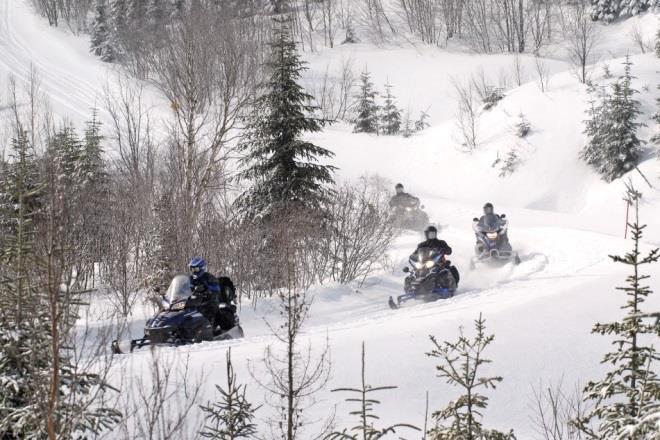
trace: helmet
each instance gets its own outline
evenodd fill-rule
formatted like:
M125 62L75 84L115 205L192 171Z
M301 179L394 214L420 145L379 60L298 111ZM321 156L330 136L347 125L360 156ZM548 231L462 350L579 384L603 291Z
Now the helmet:
M484 214L488 215L489 214L493 214L494 212L494 208L492 203L488 202L483 207Z
M403 193L404 189L403 184L399 183L398 182L395 186L395 190L397 194L399 194Z
M427 240L432 239L436 239L437 237L437 229L436 227L431 225L426 228L424 232Z
M200 257L193 257L189 264L189 268L192 278L196 279L202 275L207 271L207 264L206 260Z

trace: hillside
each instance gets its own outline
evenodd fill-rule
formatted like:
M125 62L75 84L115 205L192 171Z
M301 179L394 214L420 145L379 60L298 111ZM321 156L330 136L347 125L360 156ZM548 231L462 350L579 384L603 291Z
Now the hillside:
M353 182L366 175L379 175L392 184L402 182L410 192L421 198L427 212L454 249L452 260L463 276L457 295L449 300L392 311L387 306L387 298L402 291L403 267L422 234L406 231L388 251L393 266L368 278L362 286L323 285L311 289L315 297L303 338L318 350L327 340L333 362L330 380L307 415L310 420L321 420L337 403L336 422L344 427L348 410L330 390L358 384L361 342L366 343L368 379L375 385L396 385L400 388L383 394L380 415L383 424L406 422L423 426L426 391L435 410L457 396L457 392L435 377L434 361L424 354L432 349L428 334L447 341L456 337L460 326L472 333L472 321L482 313L496 338L487 356L494 361L485 371L505 378L491 396L484 425L505 430L512 427L520 440L539 438L534 425L534 389L563 381L569 390L604 372L598 361L609 345L607 338L589 334L594 322L618 318L623 297L613 287L624 283L627 273L607 257L625 252L631 244L623 238L625 222L624 182L629 177L642 192L641 219L647 224L644 247L660 246L660 165L650 145L640 169L655 187L649 188L637 171L608 185L577 157L586 140L582 130L588 101L586 86L577 81L560 46L549 48L543 59L549 68L548 90L539 89L532 55L521 57L526 77L519 87L510 79L502 100L493 109L481 113L477 149L465 153L457 137L453 80L484 72L487 78L512 77L513 55L478 55L457 47L442 49L408 45L376 46L362 42L304 55L311 65L305 79L309 84L350 58L356 72L368 67L379 90L389 80L400 105L417 111L429 108L431 127L410 137L355 134L348 122L335 123L309 139L333 151L338 180ZM32 13L25 0L0 1L0 90L5 90L9 73L24 81L33 64L57 116L82 125L92 107L102 105L104 87L115 87L116 67L97 61L88 51L86 37L51 28ZM248 383L248 396L259 404L265 398L254 377L264 377L263 352L274 341L264 320L277 322L272 303L264 299L255 310L245 303L240 316L246 339L140 352L119 358L110 378L125 394L134 391L132 377L150 381L147 370L155 353L167 360L188 361L191 378L203 380L201 403L214 397L213 384L224 383L225 350L230 346L240 380ZM659 60L652 53L640 54L627 35L633 26L640 26L647 36L655 35L659 17L651 13L605 27L601 61L594 69L593 81L607 83L601 66L606 63L614 77L622 73L624 56L630 52L643 112L641 138L648 139L658 130L651 118L656 109ZM471 221L487 200L510 219L510 240L522 259L522 265L468 270L474 243ZM515 173L502 178L492 163L514 148L522 160ZM651 272L655 294L645 307L660 308L660 265ZM522 112L532 127L525 139L516 137L513 128ZM130 328L139 333L147 311L135 312ZM160 112L168 111L152 90L149 97ZM261 428L267 426L268 407L259 416ZM100 320L93 325L101 327L110 323ZM5 110L0 97L0 119ZM199 426L189 424L191 434Z

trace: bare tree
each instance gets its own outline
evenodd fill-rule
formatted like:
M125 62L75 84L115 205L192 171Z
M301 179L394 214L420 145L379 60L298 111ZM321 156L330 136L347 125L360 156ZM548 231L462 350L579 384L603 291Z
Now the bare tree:
M322 115L325 120L345 120L353 104L352 94L356 81L356 76L353 70L354 62L352 58L343 59L338 73L332 73L330 65L326 66L325 72L321 78L312 78L307 88L315 98Z
M521 62L521 56L516 53L513 57L513 64L512 68L515 81L516 84L519 88L525 80L525 70L523 65Z
M430 44L438 44L441 39L441 28L442 24L440 20L442 11L438 0L399 0L399 6L408 24L409 30L419 36L423 42Z
M534 59L537 76L537 84L541 92L545 93L548 87L549 81L549 68L546 62L539 56L535 56Z
M272 247L277 250L277 262L273 259L268 261L277 264L277 268L281 273L280 282L282 286L275 291L279 302L279 310L284 322L280 324L268 323L272 333L283 347L281 350L271 345L266 348L263 359L267 373L265 380L256 376L255 372L251 370L253 376L267 392L267 402L279 413L272 417L271 429L274 437L289 440L301 438L318 438L326 433L328 425L327 420L317 437L305 431L312 422L305 417L304 411L314 404L314 395L326 386L330 374L331 362L328 342L317 354L311 345L303 348L300 340L303 335L303 327L311 305L311 299L307 295L307 290L311 282L310 276L303 266L306 243L304 239L309 233L297 220L302 215L289 207L273 217L269 227Z
M592 20L590 12L590 6L588 2L584 0L580 0L570 9L564 32L566 39L570 62L579 81L586 84L589 78L591 71L591 66L595 64L598 60L597 48L600 41L600 34L597 22Z
M630 36L634 44L638 46L642 54L654 50L654 42L652 38L646 38L643 31L637 23L635 23L632 28L630 32Z
M148 355L147 375L132 375L124 369L121 374L125 381L121 386L125 391L117 402L125 415L118 429L122 438L139 438L147 440L171 440L184 438L193 440L201 437L198 431L202 423L200 415L192 411L198 407L200 394L205 377L201 376L195 377L191 370L191 361L189 357L182 358L166 355L161 351L151 351ZM108 433L107 438L116 438L118 433Z
M389 34L397 34L383 5L383 0L360 0L356 17L361 21L364 27L375 34L372 38L375 43L384 43L388 38Z
M357 280L361 282L371 273L373 268L383 256L398 232L388 204L389 195L386 191L383 182L376 177L372 178L363 177L357 186L345 185L339 188L329 210L329 230L325 235L323 254L328 264L327 274L331 280L345 284Z
M337 31L335 21L337 13L337 4L338 0L322 0L321 6L322 10L322 19L324 32L324 38L326 46L333 48Z
M534 403L535 413L533 417L533 422L538 433L544 440L582 440L585 436L571 424L573 420L583 417L585 413L585 405L582 399L580 388L577 388L573 391L567 391L563 385L563 381L559 381L556 385L547 387L540 383L539 387L534 389Z
M458 112L456 116L456 125L461 143L463 147L466 151L472 151L476 149L478 144L479 114L479 103L476 90L472 80L464 84L458 80L454 79L453 82L458 104Z
M111 134L109 139L113 144L113 150L118 153L118 158L115 164L117 171L122 175L126 176L129 182L137 189L153 188L156 176L155 165L156 154L155 147L156 141L153 137L152 116L152 111L144 99L145 87L142 83L131 81L126 77L118 75L113 89L106 85L104 92L105 108L111 119Z
M464 38L466 38L474 50L483 53L489 53L493 51L493 39L494 39L490 13L491 9L490 0L466 0L463 5L464 15L463 23L465 30Z
M151 61L151 70L156 73L156 85L169 101L173 116L169 145L169 156L171 183L176 192L176 201L181 207L181 214L185 216L183 223L188 225L187 234L192 234L203 206L209 199L209 194L212 189L220 187L225 179L225 160L236 135L234 131L241 111L247 104L258 72L254 52L241 29L242 23L231 20L231 16L193 5L181 19L180 26L172 28L165 36L163 47L155 52ZM184 242L193 243L192 236Z

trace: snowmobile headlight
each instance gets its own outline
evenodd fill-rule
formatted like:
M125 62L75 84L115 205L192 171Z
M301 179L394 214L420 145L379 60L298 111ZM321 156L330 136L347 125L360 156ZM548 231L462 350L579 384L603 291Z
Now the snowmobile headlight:
M496 232L489 232L485 235L487 236L489 240L496 240L498 236L498 233Z
M171 310L176 310L174 311L183 310L185 307L185 302L183 301L176 303L171 307Z
M435 261L431 260L428 260L424 265L425 268L429 269L434 267L435 265Z
M417 269L420 269L424 267L424 264L421 262L412 262L413 266Z

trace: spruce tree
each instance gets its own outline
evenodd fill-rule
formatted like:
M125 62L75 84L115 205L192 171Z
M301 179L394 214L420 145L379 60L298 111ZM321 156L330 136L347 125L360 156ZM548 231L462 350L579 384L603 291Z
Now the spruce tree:
M584 390L584 398L593 402L593 409L575 422L579 429L592 439L612 439L649 440L657 438L660 404L660 379L657 373L660 354L652 344L660 335L660 312L644 312L642 305L653 292L646 283L650 277L642 273L643 266L660 261L660 249L656 248L643 255L640 249L645 225L639 225L639 200L642 195L629 185L627 199L634 209L634 220L631 225L633 248L623 256L609 256L614 262L627 265L632 272L627 278L627 286L616 288L626 296L625 304L620 308L626 312L619 321L604 324L598 323L592 328L592 333L613 337L613 350L604 356L601 363L610 365L610 369L600 381L589 381Z
M403 137L407 138L411 136L412 135L413 127L413 121L411 120L410 113L410 109L407 109L406 112L404 119L403 118L402 131Z
M257 435L257 427L254 421L254 414L256 410L246 397L246 386L237 384L234 370L231 359L231 348L228 348L226 356L227 380L227 389L215 385L221 400L201 407L205 414L206 425L200 433L202 437L223 440L252 439Z
M84 253L82 260L87 264L86 269L93 274L95 262L101 261L104 256L103 246L112 239L107 235L110 230L109 217L106 211L109 204L110 194L110 180L104 159L103 140L101 133L101 123L98 117L98 109L93 109L92 118L87 122L77 165L77 185L79 189L76 194L79 199L81 226L80 231L81 249Z
M610 22L617 18L620 14L621 10L620 0L591 0L592 6L592 16L594 20L606 22Z
M515 132L516 136L522 138L526 137L529 133L531 129L530 123L522 112L518 116L518 121L515 126Z
M651 7L657 5L657 0L591 0L592 6L592 17L596 20L606 22L610 22L618 18L632 16L640 14L646 11Z
M637 122L640 111L640 103L633 96L638 93L632 86L631 63L628 56L624 64L624 75L612 84L610 94L603 93L598 102L593 102L588 111L589 118L585 123L585 133L590 140L580 153L580 157L593 167L606 181L610 182L635 168L639 160L642 148L642 142L637 136L637 129L644 124ZM594 91L592 87L590 94Z
M340 388L332 390L334 392L345 392L353 396L345 400L350 403L356 403L359 407L348 414L352 416L357 416L357 424L349 429L333 432L325 436L325 440L377 440L382 438L389 434L394 434L403 428L419 431L419 428L409 424L403 423L396 424L381 428L374 426L375 422L380 419L375 413L374 407L382 402L372 397L374 393L396 389L396 386L374 386L367 383L365 371L366 366L365 357L365 345L363 341L361 356L361 382L359 388Z
M304 135L321 131L327 121L313 117L317 108L309 103L314 98L307 93L299 83L302 72L307 69L298 52L292 37L289 19L275 19L276 27L273 40L270 44L270 58L266 65L268 76L263 94L257 98L247 122L245 134L239 148L245 155L241 161L242 169L238 177L252 181L252 187L241 195L237 201L237 206L249 217L267 216L286 206L303 206L311 210L318 210L327 203L332 193L329 187L334 183L333 176L335 167L318 162L333 157L332 152L303 139Z
M378 133L378 116L380 109L376 102L376 96L379 94L374 90L369 71L366 70L361 74L359 94L355 97L357 101L356 106L356 118L354 124L354 132L359 133Z
M420 111L420 115L419 117L415 122L415 131L422 131L429 127L430 125L428 122L429 115L427 111Z
M383 132L388 135L393 135L398 134L401 128L401 111L397 108L395 98L391 92L392 87L388 82L385 86L386 91L385 96L385 100L382 112L381 121Z
M121 59L124 54L125 44L129 33L128 14L128 0L111 0L110 6L111 24L112 24L110 30L111 34L110 41L115 44L116 58Z
M112 32L110 20L107 7L107 0L95 0L95 13L91 41L91 50L93 54L99 57L106 62L113 62L116 58L116 54L112 42Z
M80 370L71 351L72 331L78 319L75 308L81 305L80 296L62 282L62 276L72 268L66 258L68 250L56 245L59 240L57 232L39 233L39 243L36 239L40 224L55 225L60 220L55 205L62 201L55 196L53 187L58 176L50 176L48 186L38 173L34 157L26 133L20 132L12 143L12 160L9 174L2 180L2 192L14 201L13 209L2 214L10 216L12 228L3 229L4 238L0 250L0 266L2 270L2 282L0 286L0 438L92 438L116 424L121 414L94 400L109 387L99 375Z
M513 432L505 433L484 429L481 422L482 411L486 409L488 404L488 397L480 393L480 389L495 389L496 385L503 380L502 377L480 377L479 373L483 366L492 362L483 356L483 351L494 341L494 335L486 335L485 320L481 316L475 321L476 335L473 339L468 338L461 327L459 337L456 342L447 342L439 343L435 337L429 337L435 348L426 355L435 358L439 358L441 362L436 368L438 372L438 377L446 379L447 383L461 388L464 393L457 399L449 403L447 407L442 410L432 413L437 425L428 432L430 440L453 440L457 439L474 440L500 440L515 439Z

